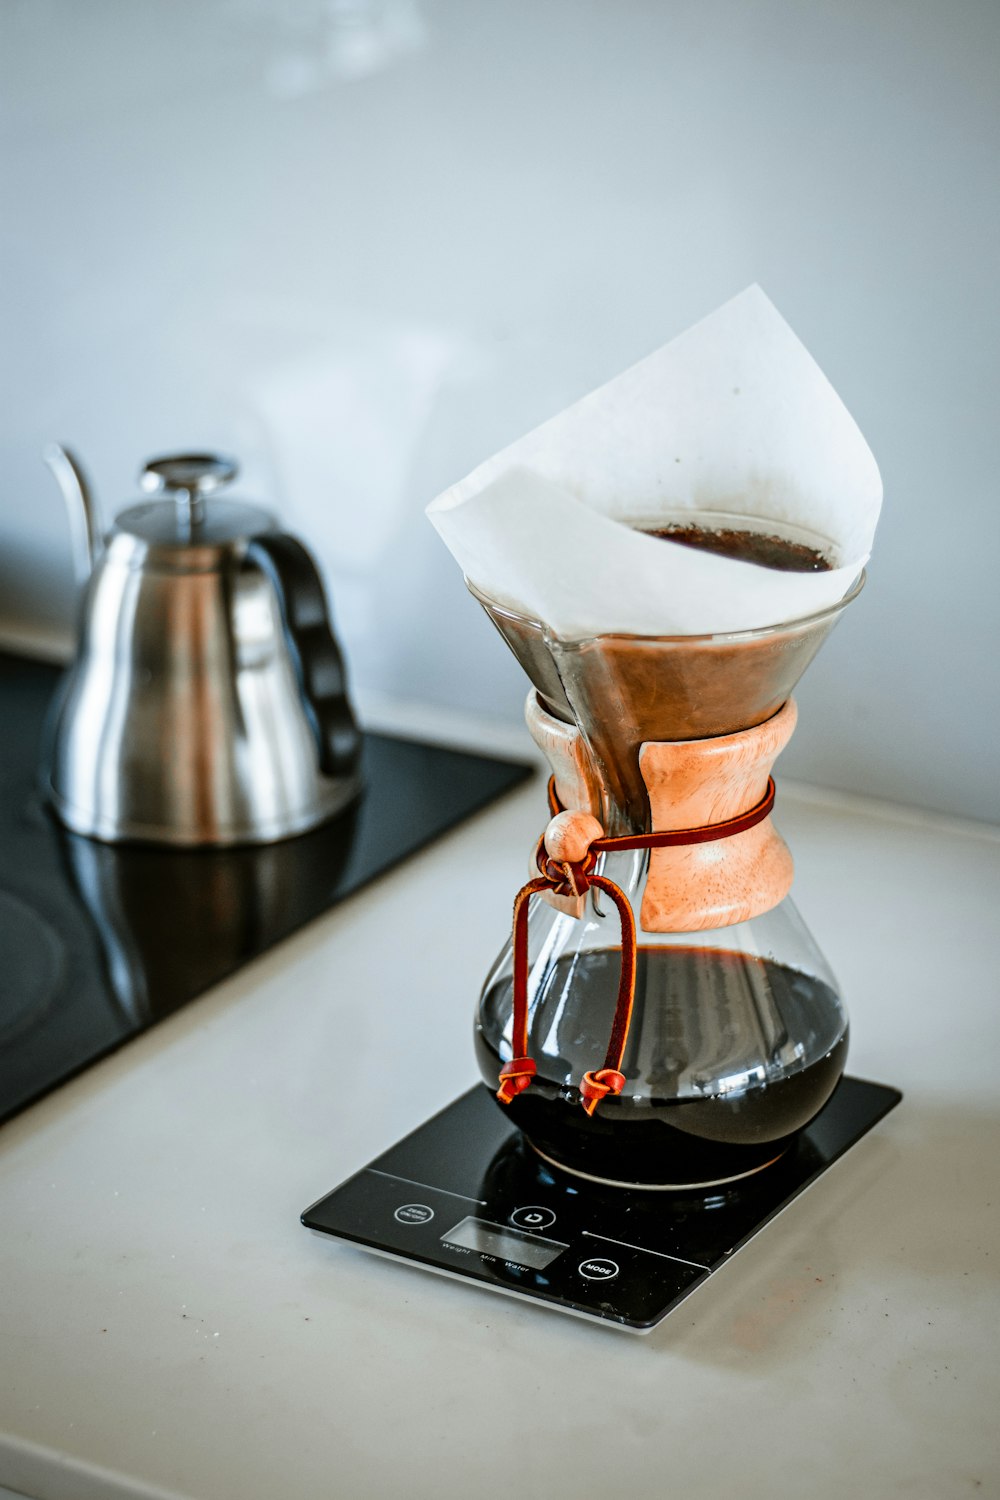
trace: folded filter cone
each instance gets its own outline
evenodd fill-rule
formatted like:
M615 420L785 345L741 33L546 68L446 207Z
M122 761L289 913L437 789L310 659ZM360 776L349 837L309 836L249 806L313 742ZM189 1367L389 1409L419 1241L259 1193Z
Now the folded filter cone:
M753 286L666 346L483 464L429 505L427 513L463 569L467 580L523 665L548 711L580 727L605 782L619 781L623 809L639 813L638 746L646 740L677 740L725 734L763 722L783 704L858 585L880 512L881 484L876 463L851 416L816 364L760 289ZM779 571L651 536L677 526L752 531L816 549L829 566L817 572Z

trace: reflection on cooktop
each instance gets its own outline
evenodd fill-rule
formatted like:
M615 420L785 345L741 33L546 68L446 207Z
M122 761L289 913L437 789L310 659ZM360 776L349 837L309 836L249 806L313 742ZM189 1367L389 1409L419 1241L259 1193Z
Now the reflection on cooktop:
M6 1118L133 1036L174 1011L300 927L531 775L525 766L376 734L365 734L362 769L366 790L357 805L326 826L278 844L237 849L196 851L102 844L66 832L51 815L37 786L46 714L59 674L55 667L0 654L0 1120Z

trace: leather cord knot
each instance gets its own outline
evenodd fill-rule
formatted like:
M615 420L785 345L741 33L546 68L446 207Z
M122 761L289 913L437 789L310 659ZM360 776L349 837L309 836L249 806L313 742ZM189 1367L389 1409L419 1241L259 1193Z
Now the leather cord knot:
M616 1069L606 1068L596 1071L589 1071L584 1074L580 1085L581 1101L587 1114L591 1117L601 1100L609 1094L619 1095L625 1087L626 1080L624 1074Z
M531 1058L526 1056L513 1059L501 1070L500 1076L501 1084L497 1097L505 1104L510 1103L516 1095L528 1087L537 1072L536 1064Z
M543 837L537 846L535 858L536 867L553 893L559 896L580 897L590 888L590 876L596 864L597 855L589 848L582 860L556 860L548 855Z

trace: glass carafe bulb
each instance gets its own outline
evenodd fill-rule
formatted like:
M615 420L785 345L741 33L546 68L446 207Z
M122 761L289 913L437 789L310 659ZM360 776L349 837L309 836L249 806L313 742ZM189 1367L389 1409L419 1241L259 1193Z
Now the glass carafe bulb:
M529 919L529 1051L538 1069L531 1085L508 1106L510 1116L544 1157L573 1172L611 1182L663 1187L701 1185L730 1181L758 1170L782 1154L793 1134L817 1114L839 1080L847 1050L848 1020L832 975L790 898L760 916L725 927L690 933L639 932L635 1002L622 1069L627 1081L621 1096L605 1098L591 1118L581 1108L579 1083L585 1071L602 1067L617 996L621 958L618 913L603 891L591 887L582 917L575 918L535 899ZM484 1079L495 1090L500 1067L512 1058L512 947L508 942L485 982L476 1022L476 1050ZM649 855L639 851L603 856L599 865L640 911Z

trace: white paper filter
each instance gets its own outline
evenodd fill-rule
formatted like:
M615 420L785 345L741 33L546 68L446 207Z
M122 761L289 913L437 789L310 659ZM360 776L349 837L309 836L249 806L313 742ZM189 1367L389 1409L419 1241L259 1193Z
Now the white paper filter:
M602 633L697 634L744 630L800 618L838 602L869 557L883 493L878 469L865 440L830 383L759 287L752 287L636 365L488 460L430 504L427 513L471 583L497 602L542 621L568 641ZM807 543L822 550L835 567L826 573L786 573L668 543L642 533L675 522L747 528Z

